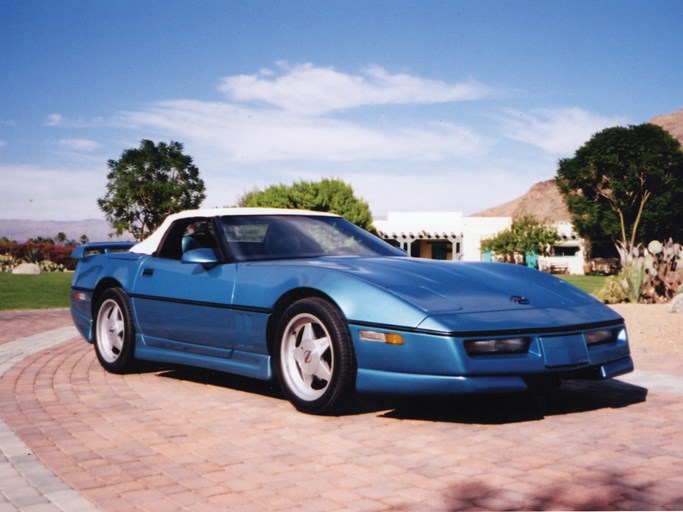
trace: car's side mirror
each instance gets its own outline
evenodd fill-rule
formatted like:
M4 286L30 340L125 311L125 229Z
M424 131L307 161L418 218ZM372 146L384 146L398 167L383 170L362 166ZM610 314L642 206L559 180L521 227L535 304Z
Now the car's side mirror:
M202 248L188 251L184 253L181 259L181 262L187 264L200 264L207 268L213 267L219 264L219 260L214 250L209 248Z

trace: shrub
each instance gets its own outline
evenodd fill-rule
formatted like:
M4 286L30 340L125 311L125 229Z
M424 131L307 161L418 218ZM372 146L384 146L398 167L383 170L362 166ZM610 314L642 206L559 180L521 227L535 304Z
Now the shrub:
M24 243L8 242L0 242L0 271L7 272L11 272L14 267L23 262L29 262L41 265L41 270L47 272L71 270L75 267L75 262L71 260L70 255L74 247L73 246L57 245L52 242L39 242L29 241Z
M601 301L607 304L615 304L629 301L628 300L628 296L623 285L624 278L622 274L614 275L607 277L604 286L596 293L596 297Z

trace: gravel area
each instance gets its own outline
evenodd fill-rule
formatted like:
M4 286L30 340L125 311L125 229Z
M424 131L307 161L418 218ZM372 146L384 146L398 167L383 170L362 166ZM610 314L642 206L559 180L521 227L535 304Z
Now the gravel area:
M683 313L673 313L668 311L668 304L619 304L610 306L625 318L631 346L679 355L683 355Z

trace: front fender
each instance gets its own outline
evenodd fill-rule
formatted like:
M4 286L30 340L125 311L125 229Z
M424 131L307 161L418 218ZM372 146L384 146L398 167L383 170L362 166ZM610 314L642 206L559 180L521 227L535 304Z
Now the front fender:
M265 262L239 263L233 301L234 306L258 309L272 309L280 298L292 290L304 288L315 290L333 300L350 323L380 324L413 329L427 316L425 312L387 290L346 273L337 271L323 266L269 264Z

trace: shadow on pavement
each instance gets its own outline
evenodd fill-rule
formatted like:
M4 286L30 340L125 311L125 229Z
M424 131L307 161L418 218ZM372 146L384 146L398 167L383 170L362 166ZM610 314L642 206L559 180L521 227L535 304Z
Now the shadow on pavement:
M394 409L381 415L389 418L461 423L499 424L539 420L551 415L571 414L607 408L621 408L646 401L647 389L617 381L566 381L560 387L538 390L528 393L406 398L395 401Z
M161 377L183 380L214 386L222 387L279 399L284 399L284 396L275 381L264 381L208 369L185 366L177 366L161 368L157 366L156 370Z
M621 408L646 401L648 389L615 380L601 381L565 381L560 387L544 388L525 393L446 396L382 396L358 394L344 406L339 415L377 414L381 417L401 420L410 419L440 422L491 424L500 424L540 420L547 416L578 413L607 408ZM206 369L180 366L174 367L155 367L160 377L184 380L265 396L284 401L284 395L275 381L262 381ZM150 365L147 371L154 371Z

